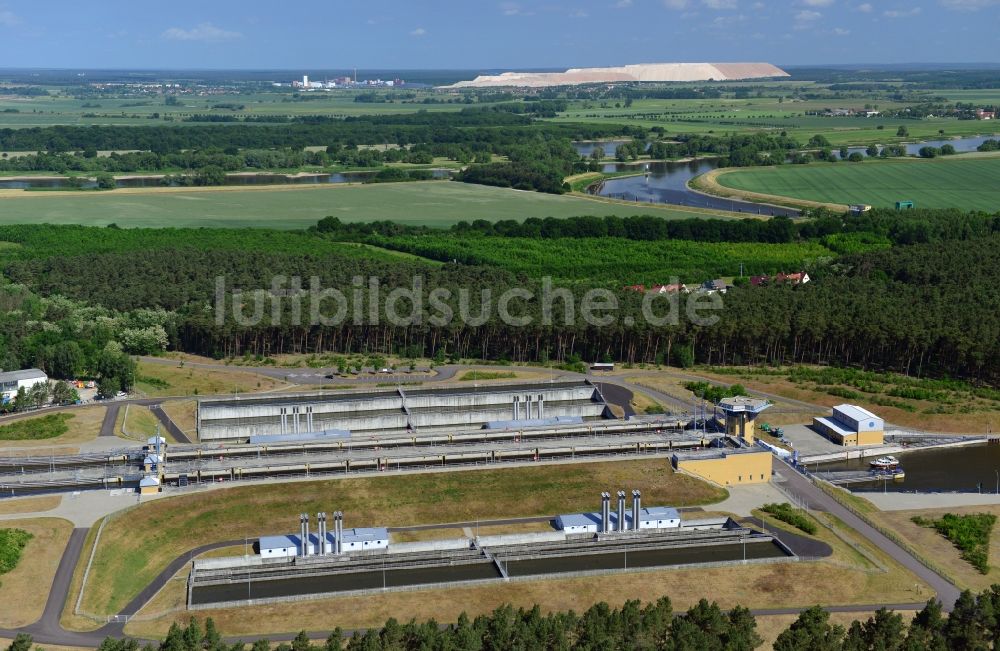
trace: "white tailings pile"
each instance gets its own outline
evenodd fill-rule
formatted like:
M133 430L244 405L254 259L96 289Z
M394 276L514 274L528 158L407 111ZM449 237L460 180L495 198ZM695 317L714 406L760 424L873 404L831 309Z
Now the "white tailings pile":
M575 68L559 73L506 72L499 75L482 75L471 81L460 82L445 88L496 87L506 86L521 87L540 87L615 82L675 82L740 80L790 76L785 71L769 63L659 63L655 64L640 64L603 68Z

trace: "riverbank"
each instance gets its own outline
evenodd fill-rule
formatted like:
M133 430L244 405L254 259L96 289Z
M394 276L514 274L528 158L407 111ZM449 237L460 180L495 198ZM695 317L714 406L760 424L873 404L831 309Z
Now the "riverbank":
M938 493L916 492L912 493L892 492L858 491L857 494L871 502L882 511L898 511L924 509L949 508L968 506L1000 505L1000 494L992 493L969 493L965 492L947 493Z
M734 189L721 185L718 181L718 176L745 168L718 168L709 171L690 180L687 185L690 191L706 196L727 198L775 207L803 209L817 209L821 208L840 213L845 212L850 208L847 204L820 202L755 192Z

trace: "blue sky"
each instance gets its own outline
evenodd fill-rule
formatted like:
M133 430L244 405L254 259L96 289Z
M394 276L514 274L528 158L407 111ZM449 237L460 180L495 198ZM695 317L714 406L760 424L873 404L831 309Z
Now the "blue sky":
M824 63L1000 62L1000 0L516 0L336 0L288 2L241 0L104 0L91 4L61 0L0 0L0 67L215 68L293 69L350 68L505 68L591 66L662 61L768 61L782 66Z

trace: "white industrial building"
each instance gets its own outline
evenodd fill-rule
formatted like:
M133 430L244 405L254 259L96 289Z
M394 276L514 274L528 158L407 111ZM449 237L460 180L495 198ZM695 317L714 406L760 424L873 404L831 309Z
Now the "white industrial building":
M13 401L17 394L19 389L23 388L28 391L38 384L47 383L48 379L47 375L42 371L38 369L25 369L25 370L6 372L0 373L0 402L5 403Z
M389 547L389 533L387 528L360 528L346 529L342 528L343 516L342 512L334 512L332 518L334 526L333 531L327 531L327 513L318 513L316 520L319 530L310 534L308 514L300 514L300 534L264 536L259 539L259 553L262 558L286 558L300 556L338 554L384 549Z
M619 531L629 531L639 529L664 529L681 527L681 520L678 510L668 507L641 507L641 491L636 490L632 492L632 503L630 512L626 510L626 496L624 491L618 491L618 510L614 513L610 507L610 493L602 493L602 512L567 514L557 516L555 520L556 528L568 534L593 533L607 533Z
M849 446L880 445L884 442L884 420L865 408L856 405L843 404L834 406L830 417L815 417L813 426L818 431L840 445Z

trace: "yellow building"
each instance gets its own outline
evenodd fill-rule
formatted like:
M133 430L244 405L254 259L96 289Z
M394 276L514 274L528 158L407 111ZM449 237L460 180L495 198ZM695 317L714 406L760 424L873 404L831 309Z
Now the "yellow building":
M813 428L837 444L845 446L856 446L881 445L884 441L884 420L868 410L856 405L843 404L834 407L830 417L814 417Z
M721 450L701 453L675 454L672 459L674 468L694 475L722 486L765 483L770 481L772 470L772 455L769 451L757 449L740 449L736 450Z
M737 396L722 399L718 405L725 415L725 425L727 435L741 439L749 445L754 445L756 430L756 419L759 414L772 405L766 400L743 396Z

